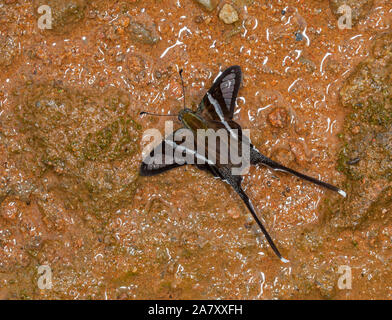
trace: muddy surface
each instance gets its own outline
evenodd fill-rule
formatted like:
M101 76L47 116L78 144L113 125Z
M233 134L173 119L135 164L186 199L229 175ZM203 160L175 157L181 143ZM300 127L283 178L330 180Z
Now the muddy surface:
M339 30L337 9L343 1L298 0L280 1L103 1L11 0L0 2L0 212L0 299L147 299L151 298L210 299L391 299L392 274L389 267L392 251L391 197L392 193L392 77L392 4L386 0L346 2L353 7L353 29ZM277 259L236 194L223 183L192 167L181 167L156 177L139 177L138 170L145 144L141 139L145 130L156 127L163 133L166 118L139 116L140 111L175 113L182 107L183 99L178 72L183 67L187 104L194 109L219 72L235 63L242 67L244 78L237 103L236 121L250 130L252 142L261 152L295 169L341 187L349 194L346 199L295 178L260 167L251 168L244 180L243 185L279 248L290 261L287 265ZM52 30L38 29L39 8L44 2L52 8ZM47 264L52 270L52 289L40 289L38 268ZM338 286L342 265L352 269L351 290Z

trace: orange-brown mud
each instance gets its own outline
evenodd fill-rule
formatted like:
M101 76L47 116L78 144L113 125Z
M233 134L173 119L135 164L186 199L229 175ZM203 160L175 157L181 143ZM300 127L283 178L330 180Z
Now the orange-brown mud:
M159 298L198 299L313 299L388 299L392 297L390 261L392 252L391 189L391 168L392 40L389 32L392 21L392 3L388 0L348 1L355 9L353 29L339 30L337 8L345 1L325 0L252 1L248 0L217 1L210 12L192 0L140 1L34 0L0 0L0 299L142 299ZM349 193L347 199L288 175L272 172L264 167L253 167L244 179L243 185L279 248L290 263L284 264L275 256L237 195L222 182L190 166L182 167L158 176L146 178L138 175L142 149L141 138L145 130L156 127L163 132L165 118L139 117L139 111L177 113L183 102L178 70L183 67L187 101L194 109L220 70L235 64L241 65L244 77L235 118L243 127L250 129L252 142L261 152L295 169L341 187ZM48 4L54 12L52 30L39 30L37 7ZM39 265L49 265L52 271L52 289L38 289ZM352 289L339 289L340 266L349 266L352 271ZM238 14L238 21L226 25L220 12L224 4L230 4Z

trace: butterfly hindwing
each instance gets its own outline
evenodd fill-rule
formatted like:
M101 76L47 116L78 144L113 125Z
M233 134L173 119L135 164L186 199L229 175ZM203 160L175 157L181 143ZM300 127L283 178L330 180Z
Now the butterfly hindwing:
M235 104L242 78L241 68L238 66L231 66L224 71L214 82L212 86L199 104L198 111L205 119L209 120L222 121L222 119L233 119Z
M152 150L148 156L144 158L140 168L140 175L145 176L150 176L159 174L181 166L187 164L198 164L203 165L206 163L212 164L203 154L198 154L196 150L197 146L197 141L195 141L195 137L189 129L181 128L169 135L157 146Z

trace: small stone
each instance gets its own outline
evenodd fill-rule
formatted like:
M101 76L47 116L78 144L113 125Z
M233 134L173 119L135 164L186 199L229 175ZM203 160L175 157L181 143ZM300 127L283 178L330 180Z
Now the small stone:
M229 215L234 219L238 219L240 216L240 212L237 210L233 208L230 208L228 211Z
M17 45L14 38L7 36L1 36L0 34L0 66L9 66L12 64L13 60L17 54L18 50L17 49Z
M123 17L119 19L119 22L121 26L125 28L129 26L130 22L130 21L129 17Z
M286 110L283 108L277 107L279 108L275 108L270 114L269 112L268 119L269 121L272 126L278 128L282 128L286 127L287 123L288 117Z
M303 40L303 36L301 32L297 32L295 35L296 39L296 41L302 41Z
M110 235L106 235L104 238L103 242L107 245L112 245L114 242L114 240L112 236Z
M216 8L217 4L217 1L215 0L193 0L198 3L202 6L208 11L212 11Z
M157 43L160 39L157 30L156 26L152 18L148 14L144 13L136 16L133 20L129 21L124 21L125 24L128 25L127 28L131 35L134 39L145 44L153 45Z
M360 131L360 126L354 126L356 127L352 128L352 132L353 134L357 134L360 133L361 129Z
M239 17L237 11L229 4L225 4L222 8L219 14L219 18L226 24L231 24L239 20Z
M306 165L309 159L308 158L305 151L304 146L301 142L297 141L290 141L289 143L291 150L295 157L295 161L298 162L296 163L302 166Z
M202 15L198 15L200 16L195 17L194 22L195 20L195 23L199 24L203 22L204 21L204 17Z
M6 219L10 220L14 220L16 217L19 211L18 204L20 202L14 199L13 201L4 201L0 207L0 216Z
M317 68L316 64L311 60L303 56L301 56L298 60L301 64L305 66L305 67L308 72L314 72Z
M295 157L293 153L289 150L285 148L279 148L275 150L274 149L272 156L273 159L285 165L290 165L295 159ZM271 181L267 181L267 183L266 183L268 187L271 187L272 184Z

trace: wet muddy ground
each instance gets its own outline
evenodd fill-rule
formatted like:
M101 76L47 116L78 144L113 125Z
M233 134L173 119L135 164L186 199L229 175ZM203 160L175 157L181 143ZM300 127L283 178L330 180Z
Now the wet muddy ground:
M387 0L352 1L328 0L251 1L247 0L214 1L169 0L164 1L2 0L0 8L0 299L148 299L152 298L213 299L391 299L392 274L389 264L392 257L391 185L392 177L392 77L392 4ZM274 254L236 194L223 183L191 166L179 168L156 177L139 177L138 170L142 156L144 131L151 128L164 129L165 118L139 117L140 111L175 113L182 107L183 99L178 72L183 67L187 104L195 108L219 72L234 64L240 65L244 74L235 119L250 131L253 144L263 153L295 169L341 187L349 194L346 199L296 178L254 166L245 177L243 185L279 248L290 262L284 265ZM338 8L345 3L353 8L353 24L351 29L340 30ZM52 8L52 30L42 30L37 26L41 15L37 10L44 3ZM38 268L47 264L52 270L52 289L40 289ZM343 265L352 271L351 290L338 285Z

